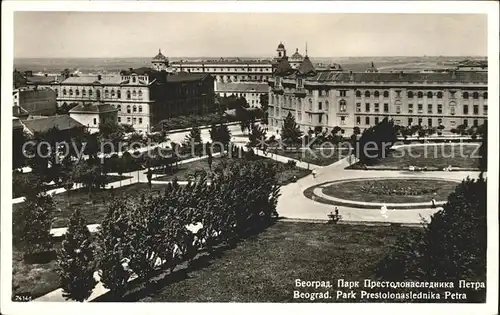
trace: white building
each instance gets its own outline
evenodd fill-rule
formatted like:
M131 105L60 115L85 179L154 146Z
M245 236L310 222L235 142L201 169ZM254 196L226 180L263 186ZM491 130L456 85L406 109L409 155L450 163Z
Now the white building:
M88 131L92 133L99 131L99 124L110 123L118 123L118 109L111 105L106 103L84 103L78 105L70 110L69 113L70 117L85 126L86 126Z
M218 86L217 94L222 97L236 96L237 97L244 97L249 105L251 107L255 107L260 108L261 106L260 100L262 95L267 95L269 91L269 87L267 83L245 82L238 83L219 83Z

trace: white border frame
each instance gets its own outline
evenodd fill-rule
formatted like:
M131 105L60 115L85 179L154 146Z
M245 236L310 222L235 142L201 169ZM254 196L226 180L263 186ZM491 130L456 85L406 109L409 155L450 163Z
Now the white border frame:
M112 312L146 314L160 313L189 314L197 312L204 314L232 314L236 313L253 314L265 311L270 313L307 314L318 312L354 313L413 314L427 313L432 314L448 312L452 314L497 314L498 299L498 187L499 85L498 77L499 65L499 3L494 1L345 1L286 2L282 1L269 2L253 1L248 2L236 1L159 2L140 1L3 1L2 6L2 92L1 139L3 153L1 166L2 170L1 229L1 312L5 314L41 314L46 312L52 315L58 314L79 313L83 314ZM12 278L11 253L11 163L12 129L11 108L8 104L13 101L11 95L13 61L13 11L66 11L177 12L277 12L324 13L458 13L471 14L476 13L488 15L489 115L488 216L488 231L487 304L451 304L349 303L315 304L305 303L281 304L257 303L241 305L233 303L106 303L39 302L19 303L11 302L11 282Z

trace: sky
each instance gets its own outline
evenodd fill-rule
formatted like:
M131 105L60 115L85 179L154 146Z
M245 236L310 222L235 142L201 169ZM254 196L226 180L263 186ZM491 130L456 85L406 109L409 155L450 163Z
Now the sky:
M161 49L167 57L217 57L228 56L251 57L273 57L278 43L283 42L290 56L297 47L302 54L307 41L308 55L318 57L382 56L487 56L487 16L478 14L406 14L270 13L226 13L113 12L14 12L14 58L85 58L152 57Z

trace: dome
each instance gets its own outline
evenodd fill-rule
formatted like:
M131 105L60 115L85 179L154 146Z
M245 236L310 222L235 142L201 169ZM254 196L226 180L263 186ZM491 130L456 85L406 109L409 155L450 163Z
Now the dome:
M165 61L169 59L161 53L161 51L160 49L158 53L154 58L153 56L153 60L158 61Z
M284 45L283 45L281 41L279 45L278 44L278 49L285 49Z
M304 59L304 57L298 52L298 48L297 48L295 53L291 56L291 61L303 61Z

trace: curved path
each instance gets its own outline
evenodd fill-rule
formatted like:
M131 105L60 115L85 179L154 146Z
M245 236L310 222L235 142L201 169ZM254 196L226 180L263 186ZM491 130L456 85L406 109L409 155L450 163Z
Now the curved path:
M334 206L314 201L308 198L304 195L304 191L311 186L316 186L328 182L346 179L396 177L400 176L405 178L412 177L412 173L407 171L346 170L345 167L349 165L346 158L328 166L316 169L317 174L315 178L310 175L298 180L296 183L284 186L281 190L281 195L278 201L277 209L280 216L288 218L302 219L325 220L330 212L334 212ZM429 207L415 210L409 209L402 211L389 209L385 213L371 209L366 209L342 206L338 206L340 213L345 221L362 221L400 223L419 223L423 220L429 220L432 214L439 210L438 209ZM460 181L469 176L472 178L477 178L480 172L466 171L447 172L441 171L433 171L431 172L421 172L415 173L415 178L439 178L452 181Z

